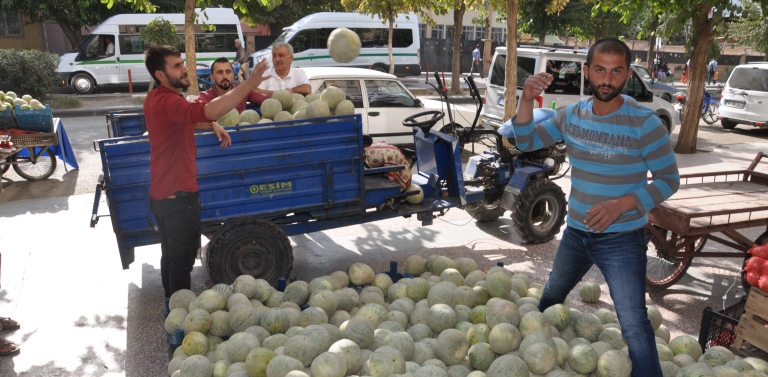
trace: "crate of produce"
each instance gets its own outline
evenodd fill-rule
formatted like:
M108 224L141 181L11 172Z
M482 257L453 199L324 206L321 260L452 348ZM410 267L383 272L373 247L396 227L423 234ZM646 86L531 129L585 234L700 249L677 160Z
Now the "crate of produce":
M768 294L756 287L753 287L746 301L744 313L742 314L739 322L735 340L733 344L733 348L746 354L751 355L750 351L744 352L743 349L744 343L748 343L763 352L768 352L768 312Z
M45 132L49 133L53 132L53 120L49 105L45 105L45 109L35 110L22 110L19 105L16 105L16 119L19 129L41 132Z
M746 296L738 302L720 311L715 311L710 307L706 307L703 312L699 337L699 343L704 350L714 346L720 346L728 348L733 344L736 338L736 333L738 329L739 319L745 310Z
M11 128L16 128L16 120L10 106L6 106L5 111L0 111L0 129Z

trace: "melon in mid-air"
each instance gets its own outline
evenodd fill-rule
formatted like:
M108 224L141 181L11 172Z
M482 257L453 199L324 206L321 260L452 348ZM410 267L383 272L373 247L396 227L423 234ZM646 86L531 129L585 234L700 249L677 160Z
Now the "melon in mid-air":
M340 63L348 63L355 59L360 53L361 45L361 41L358 35L352 30L345 28L336 28L330 35L328 39L328 47L329 53L333 60Z

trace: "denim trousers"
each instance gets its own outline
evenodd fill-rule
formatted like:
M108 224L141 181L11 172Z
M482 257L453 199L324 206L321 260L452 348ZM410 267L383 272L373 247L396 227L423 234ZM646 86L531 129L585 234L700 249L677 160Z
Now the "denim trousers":
M182 289L191 289L191 273L195 260L197 252L201 244L201 214L200 199L197 193L191 194L170 199L156 200L151 200L151 209L157 221L161 239L161 277L166 299L175 292Z
M630 358L633 364L632 377L648 376L653 377L662 375L656 347L654 331L648 319L645 298L646 254L645 229L613 233L592 233L566 227L555 258L552 271L546 284L538 307L542 312L550 306L564 302L567 296L593 265L596 265L605 277L617 314L623 336L628 344Z

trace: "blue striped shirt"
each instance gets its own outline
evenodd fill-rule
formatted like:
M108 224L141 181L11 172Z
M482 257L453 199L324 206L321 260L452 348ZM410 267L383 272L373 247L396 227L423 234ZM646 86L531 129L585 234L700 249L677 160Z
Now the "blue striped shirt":
M515 146L524 151L534 151L564 139L572 168L571 173L572 186L568 202L567 225L587 232L584 222L587 210L598 203L631 194L639 208L625 213L604 231L615 232L633 230L644 226L647 222L647 212L667 199L678 190L680 177L667 130L654 111L640 105L630 97L622 95L624 103L616 112L603 116L594 115L592 111L593 99L582 100L558 110L556 115L540 124L516 124L516 118L512 123L516 134ZM647 171L652 173L652 183L648 182Z

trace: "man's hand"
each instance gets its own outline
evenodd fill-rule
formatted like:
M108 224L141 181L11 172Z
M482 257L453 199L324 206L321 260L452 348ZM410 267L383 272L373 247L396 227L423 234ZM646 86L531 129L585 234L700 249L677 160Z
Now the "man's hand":
M527 78L524 84L521 99L527 101L531 101L536 97L541 95L544 90L549 87L552 82L553 78L551 74L542 72L535 75L532 75Z
M623 214L632 210L637 209L636 203L634 199L631 195L626 195L619 198L597 203L593 207L586 211L587 215L584 221L587 229L593 232L601 233L607 229L612 224Z
M261 59L256 65L253 70L245 84L250 85L251 89L256 90L262 82L270 78L270 75L265 75L265 72L269 69L266 59Z
M212 129L213 133L217 138L222 148L225 148L231 145L232 141L230 136L226 130L216 122L212 122Z

